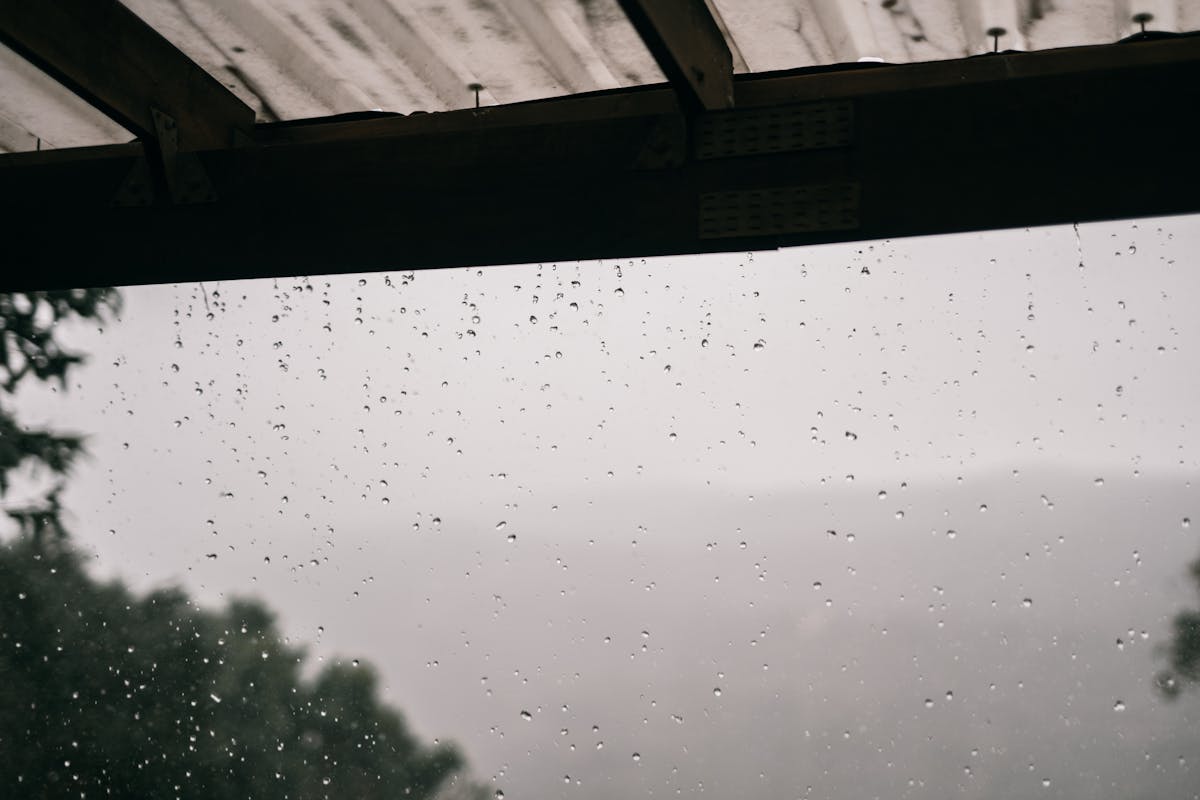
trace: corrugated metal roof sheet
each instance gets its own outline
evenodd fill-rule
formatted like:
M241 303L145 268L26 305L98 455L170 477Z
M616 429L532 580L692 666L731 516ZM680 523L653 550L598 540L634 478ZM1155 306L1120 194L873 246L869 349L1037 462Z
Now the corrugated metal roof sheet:
M487 105L661 81L663 76L615 0L124 0L125 4L254 108L260 122L375 109L404 113L467 107L477 102ZM1112 42L1139 30L1143 19L1148 29L1176 31L1200 29L1200 3L1193 0L709 0L729 40L737 72L762 71L871 59L897 63L955 58L999 48L1022 50ZM9 50L0 47L0 151L124 142L132 135L54 83Z

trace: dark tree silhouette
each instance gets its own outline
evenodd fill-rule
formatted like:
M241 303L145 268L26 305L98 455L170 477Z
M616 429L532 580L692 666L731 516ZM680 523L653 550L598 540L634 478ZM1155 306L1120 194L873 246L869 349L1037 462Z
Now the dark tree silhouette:
M1200 610L1186 610L1177 614L1173 622L1174 636L1166 651L1170 666L1156 676L1156 686L1166 697L1175 698L1188 686L1200 685ZM1200 594L1200 558L1190 565L1190 573L1197 583L1198 594Z
M5 509L19 531L0 543L0 798L36 797L185 798L220 800L239 798L460 798L478 800L489 793L462 775L463 760L454 746L423 747L408 730L401 715L379 701L376 671L368 665L334 663L305 680L303 650L282 641L271 612L258 601L242 598L216 610L201 609L177 588L137 596L119 582L102 583L88 574L83 556L63 526L59 496L72 463L83 451L82 436L22 427L11 412L0 405L0 497L9 490L12 474L28 465L48 471L54 480L42 500L27 508ZM84 356L64 350L55 337L57 324L72 317L101 320L119 308L119 296L109 288L68 292L0 293L0 386L11 396L28 377L67 385L68 373Z
M328 665L311 681L302 680L303 651L283 643L269 611L255 601L235 601L220 611L200 610L179 590L158 591L139 598L118 583L101 584L86 574L82 557L67 540L20 537L0 551L0 797L53 796L223 798L428 798L463 763L453 747L423 748L408 732L400 714L380 704L373 668L343 664Z
M120 308L120 295L112 288L61 291L0 293L0 386L7 395L13 395L27 378L57 382L65 391L69 370L83 361L83 354L66 351L56 337L57 326L65 320L77 318L101 321ZM11 412L0 403L0 497L9 491L12 473L27 465L48 470L56 478L56 485L49 490L43 502L27 508L10 509L5 512L20 524L26 534L37 537L49 534L64 536L58 499L62 484L74 461L83 451L82 436L41 429L30 429L19 424Z

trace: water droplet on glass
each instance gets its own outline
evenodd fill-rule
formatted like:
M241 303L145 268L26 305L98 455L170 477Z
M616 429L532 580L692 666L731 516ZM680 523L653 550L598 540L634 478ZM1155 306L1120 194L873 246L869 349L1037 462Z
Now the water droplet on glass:
M522 710L520 713L521 718L526 721L532 721L532 714L526 710Z
M1126 710L1126 706L1123 700L1118 700L1114 703L1113 710L1117 712L1122 712Z

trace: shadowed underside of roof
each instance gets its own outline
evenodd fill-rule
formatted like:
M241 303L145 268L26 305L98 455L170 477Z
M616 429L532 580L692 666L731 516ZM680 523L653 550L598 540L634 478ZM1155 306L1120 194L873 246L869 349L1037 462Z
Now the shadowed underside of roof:
M497 104L663 81L663 75L616 0L124 0L131 9L254 109L258 121L288 120L375 109L404 114ZM1182 31L1200 29L1200 2L1189 0L710 0L709 5L731 49L735 72L756 72L871 59L896 63L950 59L993 50L1030 50L1111 42L1141 30ZM132 134L0 45L0 152L113 143L131 140Z

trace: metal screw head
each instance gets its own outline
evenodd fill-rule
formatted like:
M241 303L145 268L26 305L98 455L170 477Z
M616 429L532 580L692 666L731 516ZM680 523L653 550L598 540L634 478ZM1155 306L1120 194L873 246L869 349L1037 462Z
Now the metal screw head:
M993 52L998 52L998 41L1000 37L1006 35L1007 32L1005 28L1001 27L991 27L986 30L986 35L993 38Z
M485 88L481 83L473 82L468 85L468 89L474 92L476 109L480 107L480 92Z

